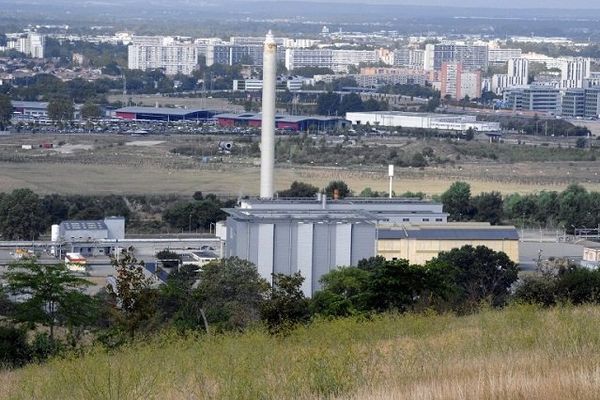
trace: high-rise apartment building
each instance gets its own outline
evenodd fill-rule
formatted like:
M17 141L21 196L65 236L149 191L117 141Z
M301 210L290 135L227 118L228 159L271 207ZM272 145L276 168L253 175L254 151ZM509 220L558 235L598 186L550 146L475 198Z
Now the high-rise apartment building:
M591 58L580 58L566 59L562 60L560 70L561 68L561 73L560 88L584 88L585 84L585 80L591 77Z
M461 63L451 62L447 62L442 65L440 76L441 90L441 96L443 97L449 95L453 98L458 99L462 99L467 96L470 98L479 98L481 95L482 82L481 77L481 72L477 70L465 70Z
M461 63L465 69L487 69L489 64L488 57L488 46L484 45L472 45L456 43L445 43L443 44L435 44L433 48L433 68L436 70L440 70L443 64L451 62Z
M128 69L144 70L163 69L166 75L175 75L179 73L189 76L196 67L198 63L198 48L195 44L176 42L173 38L153 37L135 37L131 45L128 46Z
M336 72L347 72L349 66L357 66L362 63L369 64L376 64L379 60L377 51L369 50L343 50L321 49L286 49L285 56L285 66L290 71L298 68L307 67L318 67L329 68Z
M13 49L26 55L33 58L44 58L45 42L45 36L41 34L37 33L27 33L27 34L18 36L18 37L7 40L7 47Z

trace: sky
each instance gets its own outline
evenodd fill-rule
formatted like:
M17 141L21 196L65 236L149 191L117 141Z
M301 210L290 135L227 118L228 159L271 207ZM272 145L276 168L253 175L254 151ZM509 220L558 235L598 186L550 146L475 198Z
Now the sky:
M348 2L357 3L387 4L406 5L438 6L455 7L468 7L511 8L554 8L577 9L600 9L600 0L324 0L329 2L348 3ZM307 0L314 2L318 2L321 0Z

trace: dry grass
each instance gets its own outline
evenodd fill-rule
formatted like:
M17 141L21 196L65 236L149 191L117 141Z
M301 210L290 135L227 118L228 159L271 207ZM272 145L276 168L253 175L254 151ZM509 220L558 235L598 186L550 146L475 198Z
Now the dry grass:
M25 135L0 137L0 188L5 191L26 186L40 193L87 194L101 194L192 193L197 190L232 195L257 195L259 178L258 159L222 156L222 160L205 164L199 158L174 154L169 151L178 146L202 147L209 154L218 156L217 147L222 137L189 135L157 136L138 138L113 135L84 135L54 136ZM397 193L420 191L430 195L443 193L455 180L464 180L471 183L473 193L496 190L505 193L528 193L543 190L563 190L569 183L578 182L592 190L600 190L597 162L509 163L482 162L466 162L461 165L443 165L424 168L397 168L394 188ZM374 190L388 191L387 167L383 166L326 167L283 163L276 166L276 189L286 189L296 179L323 187L332 180L345 180L357 194L368 186ZM21 144L38 145L42 142L58 142L69 141L59 150L21 150ZM154 146L125 145L133 141L144 144L156 141Z
M138 166L66 163L8 163L0 162L0 187L5 191L27 187L39 193L86 194L107 194L192 193L197 190L216 193L236 195L257 195L260 175L258 167L247 165L222 165L196 169L175 169L143 164ZM430 177L395 178L394 187L397 193L421 191L429 195L439 194L446 190L453 181L461 179L471 183L473 193L496 190L505 193L528 193L543 190L563 190L568 183L550 184L534 184L488 181L475 179L458 174L445 178L441 173L439 178ZM388 182L383 173L363 172L341 169L315 168L281 168L276 171L275 180L276 189L285 189L295 180L305 181L323 187L332 180L340 179L346 181L352 189L358 193L368 186L374 190L387 191ZM589 189L600 190L600 184L584 183Z
M499 399L596 399L600 390L600 307L589 307L540 310L530 306L514 306L502 311L487 311L468 317L426 315L384 316L368 320L347 319L317 322L286 337L272 337L259 330L240 335L188 338L165 335L148 343L127 347L111 355L97 348L82 358L52 361L43 366L31 366L17 372L0 374L4 399L266 399Z

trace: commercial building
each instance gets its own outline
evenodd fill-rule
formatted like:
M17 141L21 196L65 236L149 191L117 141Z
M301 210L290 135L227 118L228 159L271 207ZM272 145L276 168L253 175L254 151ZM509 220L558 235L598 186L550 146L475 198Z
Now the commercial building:
M48 119L48 102L19 101L11 101L13 108L13 116L22 119Z
M600 86L595 88L591 88L585 89L585 93L584 116L587 118L600 118Z
M439 253L462 247L466 245L477 246L485 246L495 251L506 253L513 262L519 263L519 238L517 230L512 226L491 226L487 224L452 223L440 225L406 225L391 227L379 226L377 233L377 254L389 260L398 259L406 259L411 263L421 265L439 255Z
M129 120L160 121L170 122L173 121L208 121L217 114L217 112L204 109L163 108L159 107L143 107L134 106L130 107L126 107L115 110L115 116L120 119Z
M562 97L561 111L561 115L563 116L575 118L576 117L581 117L585 116L586 93L584 89L567 89Z
M314 130L318 131L342 129L350 124L342 118L338 117L310 116L300 116L276 115L275 120L275 126L277 129L294 131L305 131ZM251 127L260 128L262 124L262 115L259 113L241 113L237 114L231 113L224 113L215 116L218 125L222 127Z
M346 119L354 125L363 125L413 128L434 129L456 131L465 131L470 128L476 131L483 132L495 132L500 131L500 124L496 122L477 121L476 116L466 115L439 114L427 113L385 112L350 112L346 114Z
M283 90L296 91L301 90L303 86L313 83L315 80L306 78L298 77L282 77L277 80L277 90ZM248 79L244 80L233 80L233 91L261 91L263 88L263 83L262 79Z
M550 86L528 85L527 86L513 87L506 89L503 94L503 100L507 108L520 111L524 110L555 114L559 114L561 106L561 97L559 89Z
M183 43L174 41L174 39L169 37L134 37L132 44L128 46L128 68L134 70L146 70L163 69L166 75L175 75L180 73L186 75L190 75L198 64L198 47L192 43Z

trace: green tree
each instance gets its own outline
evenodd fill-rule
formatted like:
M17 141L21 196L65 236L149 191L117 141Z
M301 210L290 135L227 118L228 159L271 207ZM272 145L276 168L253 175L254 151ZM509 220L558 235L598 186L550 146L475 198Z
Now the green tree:
M84 119L88 120L97 119L101 117L102 115L102 111L100 107L98 105L88 101L81 108L81 117Z
M10 97L4 94L0 94L0 130L4 130L6 126L10 123L12 117L13 109Z
M17 189L9 194L6 194L0 198L0 230L3 240L30 240L38 238L45 228L45 218L39 197L35 193L28 189Z
M21 322L40 323L50 328L50 340L54 340L54 329L59 320L68 321L72 327L86 322L71 316L87 312L91 303L82 303L86 295L82 293L84 288L92 284L91 282L76 276L68 270L64 264L48 265L39 264L34 258L10 264L6 276L11 292L26 297L25 301L16 306L15 319ZM74 298L81 300L76 302Z
M267 299L261 304L260 312L261 318L266 324L270 331L274 333L281 332L288 330L300 323L308 321L310 316L308 304L309 303L301 289L304 279L299 272L291 275L279 274L273 274L273 283L267 295Z
M317 113L321 115L337 115L340 105L340 96L337 94L329 92L330 93L324 93L319 95L317 99Z
M587 191L583 186L577 184L573 184L558 195L559 207L559 213L558 218L569 233L573 232L575 228L579 228L583 227L587 224L587 220L589 209L589 197Z
M470 310L476 307L483 301L489 301L491 305L498 306L503 305L508 297L511 285L518 279L518 267L504 252L496 252L484 246L475 247L468 245L442 253L426 264L428 268L437 268L446 272L448 281L454 286L454 296L452 302L455 308L462 310Z
M260 317L260 306L266 295L269 287L268 282L259 275L255 265L247 261L233 257L213 261L203 266L199 274L199 282L194 294L205 313L208 323L219 331L228 330L242 330L259 321Z
M364 110L364 106L363 102L361 98L358 94L354 93L350 93L345 95L342 97L339 105L337 114L342 116L349 112L359 112Z
M278 192L279 197L290 197L305 198L314 197L319 190L317 187L303 182L295 181L291 184L289 189Z
M470 217L472 212L471 205L471 191L469 183L458 181L452 184L448 190L441 195L441 200L444 206L444 210L448 213L451 219L455 221L461 221L468 220Z
M170 273L165 284L160 287L160 296L158 306L162 314L163 319L171 323L177 328L182 330L191 329L195 329L204 326L204 318L202 314L201 304L196 297L194 286L199 278L199 266L188 264Z
M477 196L473 197L471 201L474 212L474 219L478 221L488 222L493 225L497 225L501 223L503 216L503 200L501 194L495 191L488 193L482 193Z
M471 127L470 127L466 130L465 135L465 140L470 141L474 139L475 133L474 129Z
M57 122L65 122L73 120L74 116L74 106L72 101L66 98L62 97L58 97L50 100L48 104L48 116L52 121Z
M12 367L20 367L30 361L31 357L31 350L27 340L27 332L23 329L12 326L8 326L0 325L0 368L5 366Z
M111 262L116 271L115 284L108 284L107 290L112 299L114 315L117 325L126 331L132 340L138 331L144 327L152 324L153 320L157 313L156 305L158 296L158 292L151 287L151 281L144 275L144 261L138 261L134 254L134 249L132 247L124 249L116 256L111 257Z
M343 267L331 271L321 277L320 282L322 286L321 290L315 293L311 301L310 308L312 313L330 316L347 316L360 314L368 311L368 304L367 289L369 274L367 270L354 267Z
M340 199L347 197L351 194L350 190L348 186L345 182L341 181L331 181L324 189L325 194L330 198L335 198L336 196Z
M165 249L156 253L156 258L161 261L163 266L167 268L177 268L181 264L182 256L175 252L167 249Z

